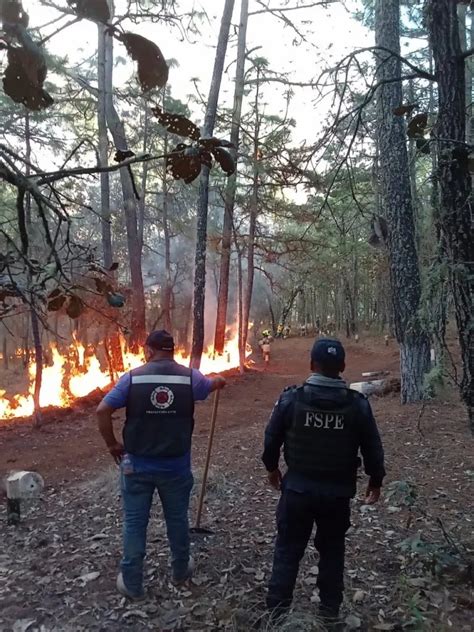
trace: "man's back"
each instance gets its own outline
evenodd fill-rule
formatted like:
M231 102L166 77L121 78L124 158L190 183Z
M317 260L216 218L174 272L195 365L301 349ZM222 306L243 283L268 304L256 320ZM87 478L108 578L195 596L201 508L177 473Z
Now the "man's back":
M319 615L329 622L337 619L343 598L344 544L346 532L350 525L350 498L355 494L359 448L364 460L365 470L370 478L365 502L372 503L378 500L384 475L383 452L379 434L368 401L358 393L350 390L339 376L345 370L345 351L339 340L321 339L315 342L311 351L311 375L302 386L285 389L274 408L265 432L264 452L262 458L267 470L270 485L282 491L277 511L277 535L272 572L267 597L267 606L277 617L287 612L291 604L300 562L316 523L315 546L320 556L317 583L320 599ZM288 470L283 477L279 468L280 449L283 445Z

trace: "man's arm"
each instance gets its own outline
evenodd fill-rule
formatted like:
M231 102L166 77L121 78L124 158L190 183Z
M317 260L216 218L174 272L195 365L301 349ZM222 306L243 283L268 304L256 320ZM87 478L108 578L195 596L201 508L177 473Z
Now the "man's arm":
M365 472L369 477L369 482L366 497L366 503L371 504L376 503L380 496L380 489L385 475L384 460L384 452L379 432L368 400L364 398L360 403L361 408L360 431L360 446L363 459Z
M292 400L287 393L283 393L275 405L265 430L264 445L264 451L262 456L262 460L268 472L269 483L276 489L280 489L281 483L281 473L279 467L280 452L285 438L287 416Z
M116 463L119 464L123 454L123 446L121 442L117 441L114 432L112 419L112 415L114 411L126 405L128 393L130 385L130 373L123 375L107 395L103 399L96 410L99 431Z
M193 396L195 401L205 400L211 392L223 388L226 384L225 378L219 375L213 378L209 378L205 376L197 369L192 369L192 380Z
M112 418L112 414L116 409L107 404L104 397L97 409L97 415L99 431L116 463L119 464L121 460L124 450L122 444L116 440L113 427Z

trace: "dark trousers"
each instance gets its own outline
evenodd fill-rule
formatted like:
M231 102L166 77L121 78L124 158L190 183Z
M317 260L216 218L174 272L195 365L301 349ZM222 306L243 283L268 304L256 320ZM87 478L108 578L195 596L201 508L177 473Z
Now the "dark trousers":
M278 533L275 548L272 574L268 588L267 605L269 609L287 609L291 604L300 562L312 533L314 523L316 523L316 532L314 544L319 554L319 570L317 582L322 608L337 613L342 602L344 586L343 580L345 545L345 534L350 525L350 499L296 492L290 489L284 489L277 508L277 523Z

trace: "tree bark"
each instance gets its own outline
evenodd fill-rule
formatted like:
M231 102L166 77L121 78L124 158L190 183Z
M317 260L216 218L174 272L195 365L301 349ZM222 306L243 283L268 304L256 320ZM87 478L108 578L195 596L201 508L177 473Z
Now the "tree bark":
M273 308L271 300L271 296L267 295L267 300L270 317L271 326L271 330L274 337L275 336L277 331L277 325Z
M166 166L164 163L162 173L162 204L163 226L164 239L165 261L165 278L163 304L163 322L164 328L171 333L172 325L171 309L172 307L172 290L171 267L171 241L169 225L168 208L168 188L167 179ZM168 151L168 133L164 134L164 154L166 155Z
M25 177L28 178L31 173L31 129L30 122L31 122L29 110L25 108L25 158L26 162L25 167ZM25 202L26 224L28 227L31 226L32 221L31 212L31 195L28 191L25 195Z
M3 336L2 355L3 353L3 364L4 370L8 370L9 368L9 352L8 347L7 336L6 331Z
M142 167L141 190L141 197L138 206L138 236L140 247L140 251L143 252L144 221L146 205L146 191L148 176L149 162L145 161ZM144 112L143 133L142 153L146 154L148 150L149 124L148 104L146 99L143 99Z
M107 95L107 90L111 87L112 79L107 79L107 69L110 73L111 65L107 59L108 48L106 44L107 35L103 24L98 24L98 95L97 112L98 134L98 143L99 165L102 167L108 167L108 138L106 114L106 102L111 97ZM101 217L101 231L103 262L107 270L112 265L113 257L111 230L110 191L109 173L100 173Z
M138 229L137 210L137 202L130 168L119 170L120 176L126 225L127 241L132 292L131 297L131 318L129 343L132 350L137 351L145 339L146 319L143 278L141 261L142 253ZM107 88L106 93L107 97L105 106L107 125L110 130L116 150L127 151L128 145L124 125L118 114L113 101L112 88L113 48L113 38L106 33L106 66Z
M255 242L258 211L258 193L260 180L259 169L259 163L260 122L259 107L260 70L257 66L256 87L254 105L255 127L254 126L253 147L252 180L252 190L250 204L249 231L247 253L247 276L246 289L244 299L244 303L242 329L242 342L244 351L247 344L248 331L253 290L255 266L254 262L255 256Z
M227 179L224 208L219 288L217 304L217 310L214 348L217 353L222 353L224 349L228 302L232 233L233 217L237 179L237 171ZM248 0L242 0L239 26L235 82L234 99L231 128L230 140L236 149L231 150L237 166L242 105L244 89L245 59L246 36L248 19Z
M470 427L474 433L474 329L472 321L474 310L474 278L472 271L474 253L471 175L469 171L469 148L465 142L466 105L465 100L465 64L460 43L456 4L448 0L429 0L427 7L428 24L438 84L438 119L435 129L438 160L438 177L440 193L440 228L446 244L446 257L449 268L463 368L463 376L461 384L461 395L468 411Z
M199 369L204 343L204 319L205 297L206 269L207 228L208 212L209 182L210 169L203 165L200 179L197 215L195 266L193 308L193 333L191 357L191 366ZM203 129L203 137L212 137L217 113L217 107L232 15L235 0L225 0L217 46L214 66Z
M36 312L36 307L33 295L31 295L32 304L30 313L32 329L32 334L35 351L35 378L33 395L34 407L34 423L35 427L40 427L42 422L40 395L42 385L43 363L43 352L39 322Z
M430 367L430 345L428 336L422 328L418 317L421 295L421 282L415 236L414 212L411 195L408 159L403 118L394 115L393 110L402 103L401 62L398 58L387 52L379 52L377 60L377 81L383 83L379 90L377 102L377 129L379 157L380 196L383 212L388 224L388 246L390 265L391 292L395 323L395 333L400 346L401 384L401 403L417 401L424 397L424 376ZM376 0L375 15L376 44L400 56L400 11L399 0Z

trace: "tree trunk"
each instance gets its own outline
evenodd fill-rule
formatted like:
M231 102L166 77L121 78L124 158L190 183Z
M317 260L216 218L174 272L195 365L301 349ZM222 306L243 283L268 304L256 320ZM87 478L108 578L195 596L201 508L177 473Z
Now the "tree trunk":
M301 290L302 289L298 287L291 291L290 297L287 302L284 306L282 312L280 320L280 324L284 327L291 312L295 300Z
M234 238L237 254L238 291L238 338L239 360L239 365L240 373L244 373L245 361L245 350L243 342L243 282L242 259L242 252L238 244L237 235L234 228Z
M25 167L25 177L28 178L31 173L31 137L30 118L30 114L29 110L25 108L25 158L26 162ZM31 195L28 191L25 195L25 202L26 224L27 226L31 226L32 221L31 214Z
M244 347L246 347L253 290L255 266L254 264L255 252L255 244L258 210L258 193L260 176L259 173L259 148L260 126L259 103L260 91L260 68L257 66L256 88L255 92L254 109L255 123L253 141L252 183L252 190L250 204L249 231L247 253L247 280L244 301L242 340Z
M214 346L216 353L222 353L224 348L228 303L229 281L233 217L237 179L237 171L227 179L225 196L220 274ZM248 18L248 0L242 0L238 38L235 86L230 140L235 148L232 153L237 166L241 115L244 89L245 57L246 37Z
M33 397L34 405L34 423L35 427L40 427L42 422L40 396L42 384L43 362L43 351L38 317L37 317L34 299L32 297L32 303L30 315L31 317L32 333L35 351L35 377Z
M165 278L163 302L163 325L166 330L171 332L172 326L171 310L172 306L172 291L171 268L171 249L168 210L168 190L166 164L163 164L162 175L162 203L163 225L165 256ZM168 134L165 132L164 141L164 154L166 155L168 151Z
M470 56L466 61L466 97L467 115L466 142L472 145L474 142L474 115L473 98L474 76L474 56ZM474 11L470 4L469 13L470 21L469 40L468 49L474 49Z
M140 245L140 251L143 252L144 221L146 204L146 190L147 184L149 163L145 161L142 167L141 190L141 197L138 206L138 237ZM146 154L148 150L149 122L148 104L146 99L143 100L144 110L143 136L142 153Z
M417 401L424 397L424 376L430 366L430 345L428 336L422 328L418 317L421 295L421 283L415 237L414 213L412 203L404 118L394 115L393 110L402 103L401 67L400 60L389 53L378 51L377 56L377 81L386 83L379 89L377 104L377 128L379 155L380 194L383 212L388 224L388 246L390 266L391 291L395 323L395 334L400 345L401 375L401 403ZM375 13L376 44L400 55L400 11L399 0L376 0Z
M124 168L119 171L120 175L124 207L132 293L131 298L131 334L129 340L131 349L137 352L145 337L146 323L144 289L141 261L142 253L138 229L137 212L137 203L134 185L130 168ZM107 124L117 150L128 151L128 146L124 125L118 114L113 101L112 88L113 53L113 38L106 33L106 67L107 85L106 114Z
M270 296L268 295L267 294L267 299L269 312L270 316L271 328L273 336L275 336L277 331L277 325L273 308Z
M111 79L107 82L107 69L112 68L106 57L108 50L106 43L107 36L103 24L98 24L98 96L97 111L98 133L98 143L99 165L102 167L108 167L108 138L106 114L106 103L108 98L107 89L110 89ZM110 189L109 173L100 173L100 180L101 210L101 232L103 261L104 265L107 269L112 265L113 256L111 230Z
M191 358L191 366L199 369L204 343L204 319L205 297L206 267L207 229L208 211L209 183L210 169L203 164L200 180L197 216L195 264L193 310L193 334ZM203 129L203 137L211 137L213 133L217 111L217 107L232 15L235 0L225 0L217 46L214 66Z
M474 328L472 324L474 309L474 279L471 268L474 257L474 241L472 237L472 188L469 167L469 148L465 143L465 66L460 43L456 5L449 0L431 0L428 4L428 24L438 84L439 109L436 130L438 161L438 178L440 190L440 228L446 240L446 255L449 268L463 367L463 376L461 384L461 395L467 407L471 429L474 433Z
M8 347L7 336L6 331L3 336L3 343L2 347L3 359L3 364L4 370L8 370L9 368L9 357L8 353L9 353Z

